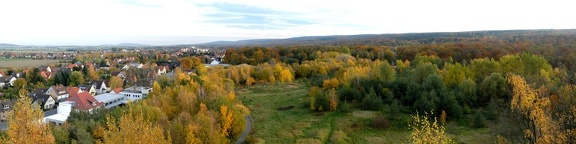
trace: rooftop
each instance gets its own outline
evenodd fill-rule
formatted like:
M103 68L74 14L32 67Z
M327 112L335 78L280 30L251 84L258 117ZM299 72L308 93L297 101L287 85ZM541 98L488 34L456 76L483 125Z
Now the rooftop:
M110 93L106 93L102 94L95 96L95 99L100 102L104 102L104 103L118 99L124 97L124 96L120 94Z

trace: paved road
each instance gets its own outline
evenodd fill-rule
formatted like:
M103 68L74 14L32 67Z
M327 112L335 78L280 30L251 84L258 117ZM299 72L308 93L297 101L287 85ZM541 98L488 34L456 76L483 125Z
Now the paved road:
M56 114L57 113L57 109L52 109L44 112L44 117ZM0 122L0 130L6 130L7 128L8 127L6 122Z
M250 132L252 128L251 118L249 116L245 116L246 126L245 124L245 129L241 136L236 142L235 144L242 144L246 139L246 138Z

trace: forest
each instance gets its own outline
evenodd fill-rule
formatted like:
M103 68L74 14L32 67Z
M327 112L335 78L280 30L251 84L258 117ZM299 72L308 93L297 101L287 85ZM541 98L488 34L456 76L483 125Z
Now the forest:
M509 35L455 36L451 35L413 40L395 39L396 45L306 45L265 47L253 46L227 49L223 63L232 64L228 67L207 67L200 63L190 63L195 57L182 57L180 68L176 68L172 77L162 75L156 78L152 84L153 92L144 100L131 103L126 107L100 111L94 114L74 113L65 125L57 126L38 124L33 120L41 117L33 107L21 104L16 107L27 111L15 112L10 121L19 121L24 123L9 122L10 127L1 137L8 143L235 143L245 128L245 118L254 112L245 104L250 102L238 96L242 89L260 86L271 86L285 84L301 84L306 90L305 97L300 101L293 102L297 109L306 109L308 115L346 114L354 110L376 111L381 114L368 124L377 134L381 131L409 131L406 143L444 143L461 142L452 135L456 133L444 127L451 124L472 129L498 129L489 132L495 143L574 143L576 139L574 131L576 127L576 34L555 33L515 34ZM329 138L321 138L290 141L298 143L368 143L344 138L346 134L353 135L354 131L329 132ZM247 143L259 143L260 137L248 137ZM492 123L505 123L510 127L499 129ZM22 98L18 103L27 103L30 99ZM26 89L20 89L20 95L25 95ZM27 139L21 139L21 135L27 135ZM185 71L193 69L193 74Z

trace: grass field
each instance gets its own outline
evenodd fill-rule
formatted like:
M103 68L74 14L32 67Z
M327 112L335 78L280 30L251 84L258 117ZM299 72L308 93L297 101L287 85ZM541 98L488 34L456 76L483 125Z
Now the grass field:
M59 62L59 60L38 60L28 59L16 58L12 59L0 58L0 68L6 68L10 67L14 68L33 67L39 66L42 65L55 64Z
M409 143L409 138L410 132L407 128L399 129L395 129L391 128L383 130L374 128L370 125L372 118L379 114L390 115L385 112L373 111L363 111L356 109L352 109L348 112L333 112L319 113L313 112L303 105L306 100L308 88L302 84L297 83L293 84L279 84L266 86L260 85L247 88L239 88L237 93L240 100L251 109L251 116L253 117L254 125L253 132L249 138L251 142L262 143L333 143L332 139L341 138L345 139L349 143ZM490 134L492 130L488 128L476 129L460 126L454 123L447 124L447 131L452 138L459 143L493 143L496 137ZM294 109L284 110L277 110L278 107L294 106Z

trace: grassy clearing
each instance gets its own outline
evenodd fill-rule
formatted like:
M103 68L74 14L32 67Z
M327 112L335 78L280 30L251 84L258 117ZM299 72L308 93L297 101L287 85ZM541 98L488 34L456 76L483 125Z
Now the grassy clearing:
M279 84L270 86L259 85L248 88L240 88L237 93L239 97L251 110L251 114L254 119L254 124L255 128L251 137L257 141L268 143L331 143L332 140L341 139L345 139L352 143L403 143L407 142L409 133L408 131L381 130L370 128L369 124L375 112L366 111L350 112L333 112L319 113L311 112L308 107L304 107L304 103L307 99L308 88L299 84L294 85L286 84ZM285 107L290 105L295 107L293 109L285 110L276 110L280 107Z
M306 96L309 88L300 83L290 84L260 85L247 88L240 88L237 90L238 98L244 102L251 110L251 114L254 121L254 128L250 138L253 143L331 143L338 138L344 139L350 143L409 143L410 131L406 128L391 128L384 130L376 129L371 126L371 122L372 118L380 114L387 116L393 114L387 111L388 106L381 111L365 111L353 109L348 112L332 112L318 113L310 111L308 107L304 107L304 102L308 100ZM497 130L490 128L506 127L503 122L489 124L489 128L474 129L458 124L460 122L450 122L446 127L449 136L459 143L495 143ZM404 123L410 120L390 120L392 125L403 125L393 123ZM294 106L294 108L287 110L276 110L280 107ZM409 119L408 115L403 119Z
M54 64L59 63L60 60L40 60L26 59L22 59L18 58L12 59L0 58L0 68L6 68L10 67L15 68L34 67L42 65Z

